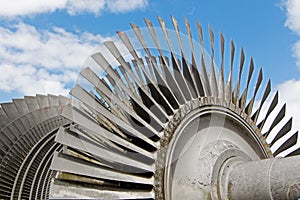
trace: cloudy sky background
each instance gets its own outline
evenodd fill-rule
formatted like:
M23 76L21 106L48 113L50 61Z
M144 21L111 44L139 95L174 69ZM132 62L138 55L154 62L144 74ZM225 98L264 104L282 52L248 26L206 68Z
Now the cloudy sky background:
M240 48L244 47L247 59L253 56L257 71L262 65L264 72L264 84L271 77L273 90L280 90L280 103L287 102L289 115L295 116L294 129L300 129L300 23L300 0L247 0L243 1L233 0L224 1L212 0L194 0L190 1L178 0L155 1L141 0L53 0L49 1L33 0L0 0L0 102L7 102L14 98L21 98L25 95L46 94L46 93L66 95L77 79L77 75L86 59L103 41L114 39L116 30L126 31L130 28L129 23L133 22L141 27L145 26L143 20L144 16L149 19L158 27L157 16L161 16L167 22L167 27L172 28L170 17L171 14L179 21L179 25L184 29L183 18L186 17L192 25L192 30L196 31L195 21L198 19L204 28L205 37L208 41L207 25L211 24L216 36L222 31L228 44L231 38L235 41L237 57L239 56ZM196 32L192 34L196 37Z

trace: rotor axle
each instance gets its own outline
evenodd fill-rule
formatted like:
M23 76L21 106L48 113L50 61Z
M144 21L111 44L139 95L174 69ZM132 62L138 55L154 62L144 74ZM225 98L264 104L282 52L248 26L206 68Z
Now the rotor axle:
M244 163L234 166L228 177L228 199L232 200L245 199L252 200L262 199L266 200L270 199L271 200L298 199L300 196L300 175L299 171L300 167L300 156L292 156L294 157L282 158L276 158L264 159L259 161L255 161Z

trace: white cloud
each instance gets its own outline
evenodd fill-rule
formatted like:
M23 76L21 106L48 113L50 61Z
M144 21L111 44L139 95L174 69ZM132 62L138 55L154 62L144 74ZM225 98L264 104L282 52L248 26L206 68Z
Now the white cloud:
M49 1L33 0L25 0L27 1L21 0L8 0L10 1L4 0L0 0L0 16L12 17L25 15L42 13L47 12L54 12L55 10L64 8L66 3L66 0L53 0Z
M70 15L74 15L82 13L92 13L98 16L105 7L105 0L70 0L66 2L65 8Z
M112 66L120 65L105 46L101 45L104 41L109 40L113 41L126 60L132 60L130 54L124 45L115 37L104 37L100 35L94 35L88 32L72 33L58 27L53 27L52 30L39 30L29 24L19 23L10 27L0 27L0 87L0 91L9 92L17 92L25 95L46 94L46 93L66 95L77 80L79 71L82 67L88 66L94 69L100 74L102 70L88 55L100 51Z
M287 15L287 19L285 23L286 26L290 29L294 31L298 34L300 35L300 1L298 0L286 0L284 4L286 9Z
M110 38L105 38L100 35L94 35L90 33L84 32L77 34L68 32L61 28L55 27L51 31L47 30L39 30L32 26L22 23L20 23L8 28L0 27L0 76L0 91L11 92L16 91L26 95L31 95L37 93L67 94L71 83L75 82L80 68L90 53L105 40Z
M293 53L295 57L297 60L296 59L296 64L299 68L300 66L300 40L294 44L293 49Z
M285 24L286 28L287 27L294 32L299 36L300 36L300 1L298 0L284 0L283 4L285 8L287 17ZM293 45L293 53L296 59L296 63L299 68L300 66L300 41L299 41Z
M56 27L54 27L52 31L44 30L37 30L35 27L21 23L20 23L10 28L6 28L0 27L0 52L1 56L0 60L2 63L29 64L37 66L41 66L50 69L72 68L75 69L81 66L87 54L94 50L96 44L103 42L104 38L99 35L93 35L89 33L82 33L78 35L68 32L63 29Z
M12 64L2 64L0 67L0 71L5 72L0 74L0 90L4 91L9 92L13 90L20 91L26 95L45 94L49 93L52 94L56 94L67 95L69 90L65 87L65 83L77 77L72 71L66 72L62 74L52 74L44 69L38 69L30 65L22 65L16 66Z
M299 106L300 98L300 92L299 94L300 88L300 80L299 80L291 79L293 80L289 80L277 86L279 93L281 102L286 102L287 104L287 115L292 116L293 116L294 126L295 130L300 130L300 104Z
M32 15L32 14L49 13L53 12L57 10L64 10L71 15L74 15L84 13L91 13L96 15L100 15L104 11L108 11L116 13L128 12L136 9L140 9L145 8L148 4L148 0L53 0L49 1L33 0L8 0L0 0L0 17L5 17L12 18L16 17Z
M111 1L107 1L107 6L109 10L115 13L119 13L126 12L137 9L145 8L148 4L148 0L109 0Z

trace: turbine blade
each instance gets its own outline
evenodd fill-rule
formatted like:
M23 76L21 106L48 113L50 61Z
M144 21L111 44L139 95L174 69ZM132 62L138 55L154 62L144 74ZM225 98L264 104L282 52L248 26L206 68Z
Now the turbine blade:
M268 131L264 134L266 138L267 138L269 134L278 123L284 118L286 110L286 105L285 103L273 121Z
M241 77L243 69L245 58L244 51L242 47L241 51L240 62L240 66L239 70L238 79L236 85L234 89L233 96L233 103L236 105L238 105L238 103L240 92L240 85Z
M220 32L220 37L221 53L221 62L218 78L218 97L221 98L222 102L224 100L225 96L224 78L224 42L225 44L224 38L222 32Z
M275 142L279 140L279 139L285 135L291 130L292 126L292 118L289 119L289 120L281 129L276 135L275 137L270 144L271 148L273 146Z
M247 98L247 95L249 86L252 76L254 68L254 63L252 58L251 57L250 65L248 73L248 76L246 86L239 101L239 107L243 110L244 110Z
M232 81L233 65L234 57L235 47L234 43L231 39L231 46L230 63L230 69L226 85L225 86L225 101L230 102L232 102Z
M262 130L263 127L266 121L271 113L277 105L278 103L278 91L277 91L270 105L269 106L269 107L264 119L257 125L258 128Z
M269 80L263 94L263 96L259 106L255 113L253 114L251 118L254 122L256 125L257 121L257 120L263 105L265 102L271 91L271 83L270 78Z
M218 97L218 87L216 77L215 67L214 58L214 34L211 27L209 25L210 40L211 52L211 56L210 73L210 78L209 76L211 90L213 98L214 97Z
M245 111L246 109L246 113L249 115L247 116L250 116L252 112L253 106L256 96L261 84L263 77L262 72L262 68L261 68L259 73L255 88L253 96L250 101L247 105Z

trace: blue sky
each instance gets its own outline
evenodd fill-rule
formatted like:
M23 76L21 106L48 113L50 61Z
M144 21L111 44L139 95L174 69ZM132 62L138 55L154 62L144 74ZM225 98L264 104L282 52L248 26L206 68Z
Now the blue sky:
M273 88L279 90L281 94L281 100L288 103L289 113L299 119L300 107L300 49L300 0L229 0L225 1L215 0L171 0L161 1L139 0L54 0L50 1L30 0L0 0L0 102L7 102L14 98L21 98L25 95L45 94L47 93L67 95L69 90L77 80L77 75L85 60L103 41L116 37L115 32L129 30L131 21L141 27L145 27L143 17L149 19L155 26L160 27L156 16L160 16L165 20L167 27L173 28L170 17L172 14L179 23L181 30L186 29L183 22L184 16L188 19L192 28L194 37L196 37L196 19L202 24L205 36L208 42L208 23L214 29L217 43L220 30L222 31L228 46L231 38L235 41L237 57L239 56L240 48L244 47L247 58L254 57L256 68L263 67L265 82L270 76Z

